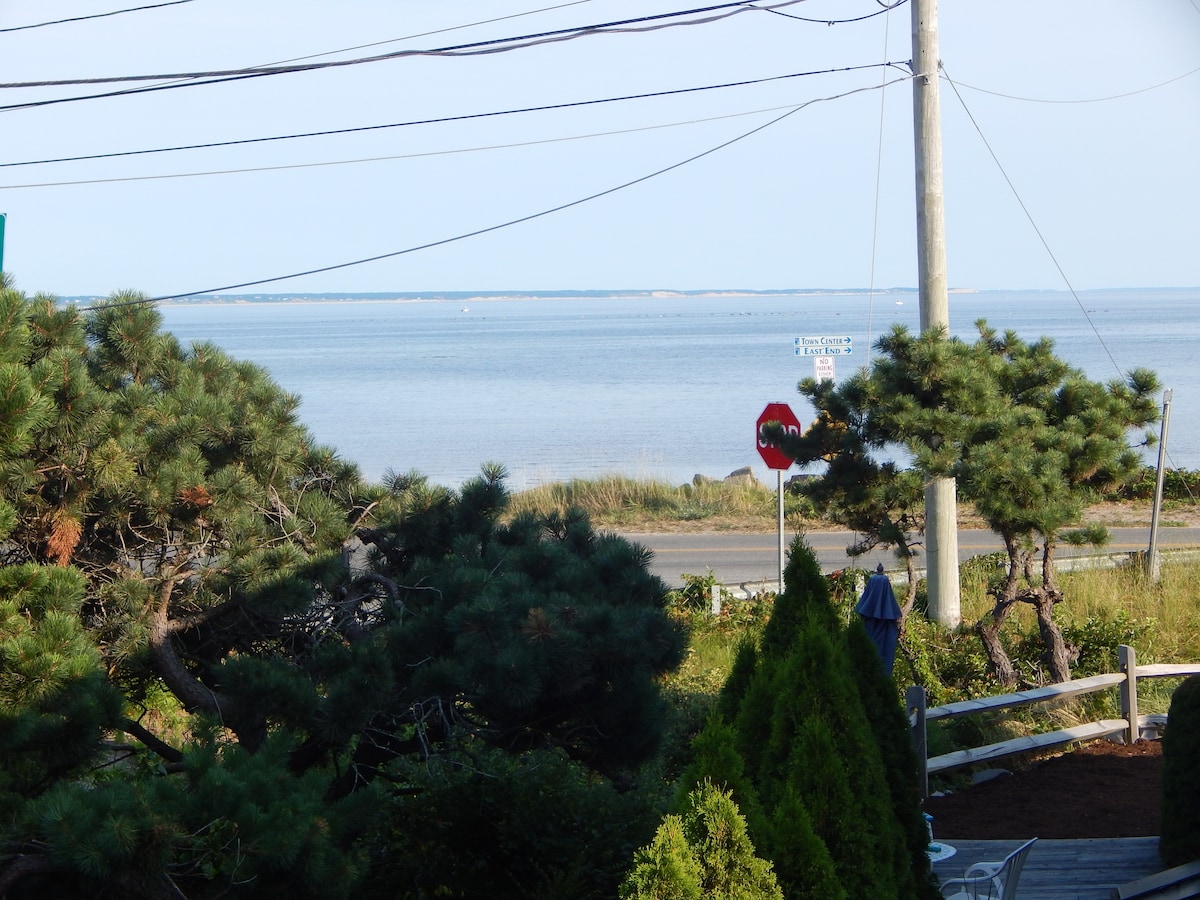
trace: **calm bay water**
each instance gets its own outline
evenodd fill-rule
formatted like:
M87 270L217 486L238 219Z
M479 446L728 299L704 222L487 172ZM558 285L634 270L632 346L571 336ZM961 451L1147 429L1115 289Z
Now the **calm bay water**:
M293 302L174 305L161 306L165 327L185 342L212 341L234 356L264 366L282 387L301 396L300 417L321 442L333 446L369 478L416 469L438 483L457 486L490 460L506 465L514 489L554 480L612 474L685 482L697 473L719 477L748 464L769 485L775 480L755 451L755 420L767 402L787 402L803 422L814 413L794 389L798 380L814 373L814 361L793 355L795 337L833 335L852 338L853 355L834 359L839 379L867 362L869 344L895 323L919 328L918 298L913 292L700 297L617 297L602 299L482 299L428 302ZM970 341L976 318L1029 339L1051 336L1058 354L1097 380L1109 380L1134 367L1150 367L1173 393L1168 447L1171 466L1200 469L1200 429L1193 353L1200 337L1200 289L1081 292L988 292L951 294L952 331ZM1158 450L1144 454L1153 464Z

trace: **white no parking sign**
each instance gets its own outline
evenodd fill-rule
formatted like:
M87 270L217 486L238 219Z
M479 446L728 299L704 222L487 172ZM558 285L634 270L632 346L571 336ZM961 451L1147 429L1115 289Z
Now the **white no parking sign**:
M831 381L835 379L835 357L831 356L818 356L814 358L814 372L815 378L819 381Z

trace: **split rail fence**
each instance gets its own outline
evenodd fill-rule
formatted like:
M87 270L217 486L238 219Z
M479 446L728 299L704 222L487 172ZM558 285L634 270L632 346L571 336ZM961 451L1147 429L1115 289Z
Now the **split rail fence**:
M1144 678L1177 677L1200 674L1200 663L1137 665L1135 650L1127 645L1119 645L1119 671L1008 694L969 700L927 708L925 690L918 686L909 687L906 693L906 704L920 770L919 775L922 797L928 796L928 775L1022 753L1118 735L1128 744L1137 740L1144 731L1157 733L1165 722L1165 716L1143 716L1138 713L1137 682ZM1119 687L1121 718L1100 720L1053 731L1024 736L986 745L928 757L927 728L929 722L973 714L990 712L1084 695L1114 687Z

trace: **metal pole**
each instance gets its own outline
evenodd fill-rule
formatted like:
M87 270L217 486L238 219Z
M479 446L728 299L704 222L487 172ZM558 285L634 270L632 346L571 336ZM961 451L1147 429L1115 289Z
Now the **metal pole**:
M1156 582L1160 581L1160 562L1157 544L1159 517L1162 499L1165 473L1166 452L1172 390L1167 388L1163 395L1163 407L1155 488L1152 509L1150 531L1150 541L1147 556L1147 566L1149 575L1152 581Z
M777 469L778 546L779 594L784 591L784 566L785 550L784 527L784 492L783 469Z
M949 328L944 222L937 35L937 0L912 0L913 95L916 178L920 321L922 332L941 326ZM948 627L957 626L961 620L958 553L956 485L953 478L933 478L925 490L928 610L931 620Z

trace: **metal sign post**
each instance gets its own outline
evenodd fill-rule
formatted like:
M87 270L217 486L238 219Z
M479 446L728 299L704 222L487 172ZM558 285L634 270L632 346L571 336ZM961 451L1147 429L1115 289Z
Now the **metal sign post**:
M1172 397L1172 389L1164 390L1161 423L1161 429L1155 487L1151 516L1150 539L1147 556L1148 573L1152 581L1156 582L1160 581L1160 561L1158 549L1158 533L1159 519L1164 483L1167 441Z

